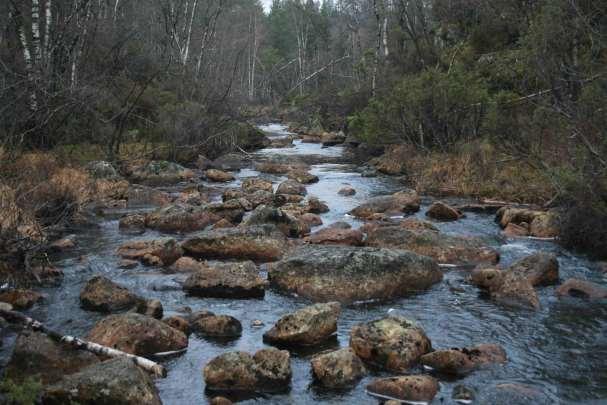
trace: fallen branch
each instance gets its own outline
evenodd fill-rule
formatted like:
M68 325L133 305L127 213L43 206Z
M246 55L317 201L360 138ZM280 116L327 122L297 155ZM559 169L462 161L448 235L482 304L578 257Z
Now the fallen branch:
M16 311L9 311L0 309L0 316L12 323L19 323L36 331L42 332L48 336L53 340L66 343L80 350L85 350L95 354L114 358L119 357L126 357L132 360L136 365L158 377L166 377L167 373L165 368L161 365L151 360L138 356L127 353L101 345L83 340L69 335L63 335L55 331L49 329L41 323Z

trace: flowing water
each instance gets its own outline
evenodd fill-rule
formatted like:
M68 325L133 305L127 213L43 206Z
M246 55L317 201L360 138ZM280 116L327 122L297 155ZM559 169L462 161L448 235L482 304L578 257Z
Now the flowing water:
M383 316L392 310L416 320L425 330L435 348L464 347L486 342L502 344L508 355L509 363L478 370L461 379L440 379L441 388L433 403L452 403L451 394L455 386L463 384L475 391L480 403L517 403L509 396L491 396L493 386L505 383L523 384L539 394L533 403L599 403L607 398L607 303L586 301L574 298L556 299L553 286L537 288L542 308L538 311L502 307L479 295L478 289L468 284L464 270L446 269L443 281L424 293L382 304L362 304L344 308L338 324L337 342L310 350L292 353L293 378L290 390L283 394L241 398L247 403L296 404L320 403L333 404L372 404L378 401L365 393L364 387L373 377L390 375L375 371L350 390L330 391L319 388L312 383L309 361L316 352L348 345L349 331L353 325ZM169 376L156 382L164 404L170 405L206 403L202 369L210 359L227 351L238 350L253 352L264 347L261 336L280 316L309 304L304 300L267 291L264 300L204 299L185 296L181 289L178 276L141 266L132 270L118 270L117 246L127 241L161 236L151 230L138 238L118 232L118 216L125 212L116 212L101 219L97 227L78 234L78 249L57 259L66 276L60 288L46 288L47 300L32 310L32 315L50 327L68 334L83 336L102 315L80 309L78 292L92 275L101 274L145 297L158 299L164 304L165 316L176 314L186 305L194 310L207 309L219 314L233 315L243 323L243 337L232 341L208 340L191 334L187 353L165 362ZM372 196L393 193L404 186L392 177L362 177L356 166L346 163L341 147L321 148L320 144L306 144L296 140L293 148L265 149L255 154L259 160L279 155L313 161L311 172L320 178L319 182L307 187L309 195L314 195L328 203L331 211L322 215L325 225L338 221L346 221L358 227L360 223L347 215L348 211ZM561 248L551 242L526 239L504 239L491 215L469 213L466 218L450 223L435 223L445 233L480 237L500 251L502 263L506 265L526 255L541 250L558 253L561 280L578 277L606 285L607 281L593 267L592 263ZM238 172L238 179L226 186L235 187L244 177L261 176L278 184L284 177L260 174L250 168ZM280 123L260 126L270 137L282 137L290 135ZM4 362L10 356L12 335L5 337L0 356ZM348 198L336 193L346 183L357 189L357 194ZM425 198L418 217L422 218L431 199ZM255 328L251 326L253 320L263 320L265 327Z

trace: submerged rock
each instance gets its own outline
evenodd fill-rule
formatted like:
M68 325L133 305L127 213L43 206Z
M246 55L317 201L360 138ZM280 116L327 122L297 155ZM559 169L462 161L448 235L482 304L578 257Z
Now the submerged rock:
M354 326L350 334L350 346L354 351L364 362L383 369L396 372L404 372L418 363L421 356L431 351L431 343L424 331L413 322L401 317L390 316Z
M385 213L389 215L400 215L414 213L420 210L420 198L415 191L406 191L402 192L399 192L392 195L375 197L368 200L363 204L350 211L352 215L359 218L367 218L374 214L381 213Z
M272 286L282 291L294 293L317 302L333 300L346 303L364 300L385 300L404 296L411 293L425 290L442 279L442 274L433 260L406 251L363 247L359 248L343 246L306 245L298 248L290 255L281 261L270 266L268 277Z
M74 374L65 377L57 383L46 388L42 394L42 403L51 405L70 404L113 404L136 405L142 404L151 405L161 405L162 403L152 378L144 371L137 367L132 360L123 357L105 361L90 366Z
M270 348L259 351L253 356L245 352L228 352L214 358L205 366L203 372L205 382L209 390L230 391L273 392L288 391L292 375L289 352Z
M439 350L421 356L420 363L442 373L461 375L466 374L484 365L495 363L505 363L507 360L506 353L501 346L494 344L481 344L470 348Z
M607 288L589 281L572 278L565 281L562 285L557 288L556 293L559 296L571 296L589 299L600 299L607 298Z
M402 401L414 401L431 402L439 390L439 385L437 380L431 376L423 375L411 375L409 376L404 376L376 379L367 385L366 389L370 393L378 396L382 398L390 398Z
M408 250L415 253L433 258L440 263L456 264L485 263L493 264L499 262L499 253L495 250L486 246L478 239L452 236L429 230L415 230L407 229L401 226L384 226L369 232L366 242L367 246L391 248Z
M185 241L182 246L188 255L209 258L250 260L264 262L279 260L287 248L287 238L276 227L269 225L245 227L229 228L206 231Z
M303 308L293 313L284 316L268 331L263 336L264 341L275 344L284 345L314 345L327 339L337 331L337 322L341 309L340 303L335 302L323 304L317 304Z
M97 322L88 335L88 340L106 346L118 349L131 354L146 356L161 352L173 351L183 349L188 346L188 338L184 333L156 319L133 312L119 315L111 315Z
M59 343L51 339L45 334L24 329L19 335L16 340L11 357L5 369L4 377L18 384L30 378L38 380L44 384L53 383L61 379L63 375L68 375L74 373L87 366L100 361L93 353L76 349L64 343Z
M256 265L251 261L237 262L220 263L216 264L211 267L206 266L202 266L185 281L183 288L188 294L204 297L229 298L262 298L265 293L265 287L267 283L260 275Z
M354 385L368 373L362 361L354 352L350 347L315 356L311 361L311 366L314 378L318 382L324 387L334 389L345 388Z

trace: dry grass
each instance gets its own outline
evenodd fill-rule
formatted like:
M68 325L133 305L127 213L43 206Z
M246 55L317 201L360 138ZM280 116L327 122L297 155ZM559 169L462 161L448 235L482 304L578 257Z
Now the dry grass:
M411 184L419 193L429 194L505 200L513 202L542 203L548 201L555 192L542 174L527 163L499 153L488 143L479 142L474 144L465 144L456 148L450 153L430 152L432 153L414 152L409 148L390 148L390 152L380 158L382 167L395 167L403 166Z

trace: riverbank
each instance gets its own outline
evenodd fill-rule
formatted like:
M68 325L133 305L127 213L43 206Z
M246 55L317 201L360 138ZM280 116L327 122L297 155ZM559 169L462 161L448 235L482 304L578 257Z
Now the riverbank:
M279 124L261 126L275 146L254 153L227 156L185 171L171 165L153 166L167 171L148 170L130 183L121 195L97 207L94 223L75 232L74 245L49 257L63 275L60 287L36 287L43 297L26 312L55 330L96 340L109 313L96 311L82 300L83 291L98 291L94 302L103 302L103 291L116 303L117 290L109 284L97 290L91 280L100 275L127 289L134 296L161 303L164 321L177 328L182 321L197 328L187 339L187 352L162 362L169 372L167 378L154 381L158 397L164 404L198 403L217 394L208 387L220 382L203 369L234 350L252 354L275 346L264 338L282 316L304 309L314 301L343 301L334 328L326 327L331 338L308 346L289 347L287 374L283 355L275 356L280 366L275 377L286 390L273 392L251 380L237 380L248 390L221 393L235 401L275 403L365 403L371 401L366 388L378 389L377 379L403 374L371 357L363 359L368 372L342 390L328 389L311 374L311 361L325 350L351 347L357 357L364 358L362 346L350 344L351 335L364 336L364 325L391 315L414 320L436 350L489 343L499 345L508 355L454 377L426 370L417 363L406 372L441 381L433 402L453 402L462 386L482 403L549 403L600 398L606 382L595 370L603 363L599 354L607 322L605 301L568 297L562 287L569 278L584 279L604 289L605 281L598 264L564 250L552 241L507 235L495 221L496 206L482 206L463 199L445 198L445 204L465 211L448 222L427 216L438 199L408 190L399 176L387 176L350 163L346 146L304 142ZM516 275L514 303L503 300L505 283L484 291L482 281L470 282L470 269L479 261L492 268L498 256L500 271L511 276L519 274L512 264L539 253L550 255L558 260L557 282L551 258L546 268L548 287ZM227 325L241 325L231 337L213 337L202 311L232 318ZM262 280L245 278L263 290L263 298L235 298L236 285L249 272ZM220 298L217 285L201 284L230 273L231 298ZM11 361L15 331L5 329L1 354L3 365ZM102 341L108 343L122 335L141 342L145 338L133 324ZM417 262L426 271L419 273L393 263ZM142 245L145 241L173 239L157 248ZM244 269L229 268L234 261L253 260ZM400 253L403 247L420 252L432 259ZM377 337L368 336L362 340L377 348ZM570 355L586 359L572 366ZM325 274L326 278L312 282L313 274ZM349 278L339 278L343 268L348 268ZM591 380L590 389L575 382ZM361 252L382 252L366 258ZM182 346L182 337L169 340ZM126 309L110 310L121 316ZM409 334L408 326L398 333ZM207 274L202 280L192 275Z

